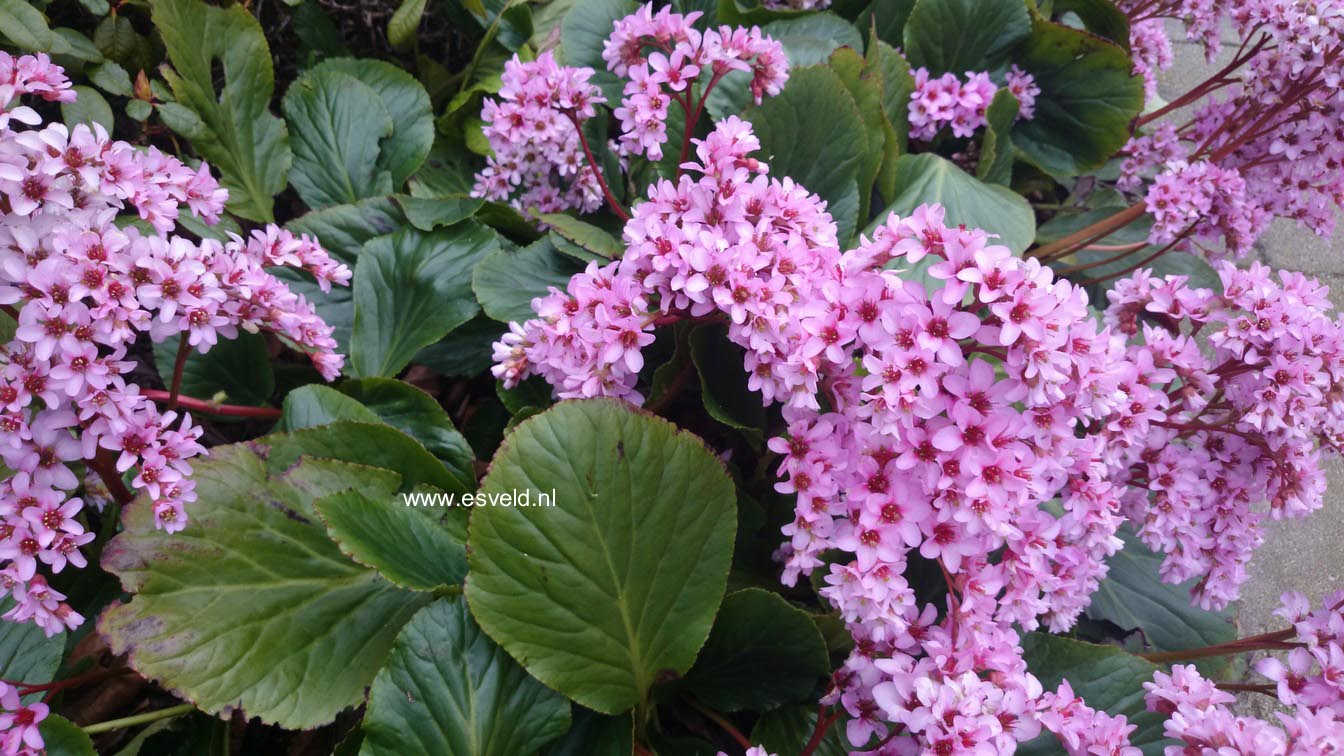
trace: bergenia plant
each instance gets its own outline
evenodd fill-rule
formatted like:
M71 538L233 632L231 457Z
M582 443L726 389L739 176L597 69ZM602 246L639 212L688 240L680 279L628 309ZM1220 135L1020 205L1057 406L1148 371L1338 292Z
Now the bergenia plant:
M1281 222L1329 237L1344 193L1344 4L1335 0L845 0L384 2L271 4L152 0L0 5L0 614L0 756L123 753L630 756L1325 754L1344 751L1344 589L1274 581L1277 612L1237 606L1252 585L1264 593L1266 542L1330 522L1339 497L1327 484L1344 444L1344 324L1321 280L1269 266Z

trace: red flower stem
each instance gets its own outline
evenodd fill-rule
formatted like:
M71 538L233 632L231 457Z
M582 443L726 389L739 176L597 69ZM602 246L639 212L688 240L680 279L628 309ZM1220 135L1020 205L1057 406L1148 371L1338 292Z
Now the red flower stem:
M179 344L174 364L170 385L167 407L170 410L176 409L179 403L181 386L185 364L190 352L186 331L179 335Z
M1260 693L1273 696L1277 695L1275 687L1267 684L1240 683L1230 682L1215 682L1215 685L1222 690L1232 692L1249 692Z
M565 112L578 134L585 156L599 183L608 204L616 215L624 221L631 219L629 213L618 203L610 189L602 171L597 163L575 114L571 111Z
M19 315L18 311L12 305L0 305L0 311L2 311L17 322Z
M1156 663L1168 663L1227 655L1257 650L1285 650L1301 646L1302 644L1290 641L1297 631L1292 628L1288 628L1219 644L1193 649L1179 651L1157 652L1138 654L1141 658Z
M692 700L689 705L698 712L717 725L736 742L746 749L750 749L753 745L748 738L730 722L720 714Z
M1192 232L1195 224L1193 224L1178 236L1173 241L1137 263L1119 271L1095 278L1089 278L1075 283L1079 285L1084 285L1100 283L1126 275L1147 265L1171 250Z
M1128 208L1100 221L1051 243L1035 248L1031 253L1033 257L1044 258L1062 255L1121 228L1141 218L1147 210L1144 202L1138 202Z
M800 753L800 756L813 756L829 729L839 717L838 713L827 715L826 711L824 706L819 706L817 720L812 734Z
M128 667L98 670L74 677L42 684L27 684L20 682L5 680L0 681L17 688L18 695L25 696L39 692L55 692L63 689L96 682L134 672Z
M727 71L724 72L716 72L709 81L693 113L689 109L687 105L691 98L690 88L688 87L683 105L687 116L676 174L679 178L683 164L688 160L690 142L696 126L711 92Z
M99 448L94 457L85 461L86 466L97 474L107 488L112 497L122 506L128 504L134 499L134 495L126 486L120 474L116 469L115 464L109 451Z
M1146 247L1147 243L1141 243L1131 249L1131 245L1118 245L1113 249L1124 249L1120 253L1097 260L1090 263L1072 265L1054 270L1057 276L1064 276L1121 261L1139 249ZM1086 249L1099 249L1096 247L1089 247Z
M1242 49L1227 65L1190 91L1157 110L1136 119L1135 126L1140 127L1160 118L1197 100L1231 81L1224 78L1233 71L1246 63L1259 52L1270 40L1269 35L1263 35L1249 51Z
M176 404L188 410L221 416L241 417L276 420L280 418L282 414L280 410L268 407L257 407L223 404L185 396L179 396L176 400ZM158 390L143 390L142 395L156 402L164 403L174 400L170 392Z

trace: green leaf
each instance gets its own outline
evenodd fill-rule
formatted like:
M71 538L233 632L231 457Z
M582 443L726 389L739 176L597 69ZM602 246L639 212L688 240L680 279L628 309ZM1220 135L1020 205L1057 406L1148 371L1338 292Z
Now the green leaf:
M490 317L501 322L522 322L536 316L531 307L532 299L546 295L551 285L564 291L573 274L582 270L583 266L571 258L558 253L547 237L543 238L526 247L515 251L498 250L487 255L477 266L473 274L472 287L483 310Z
M273 219L272 197L284 188L292 157L284 122L269 111L274 83L271 54L259 23L243 5L221 8L209 6L199 0L152 0L152 19L161 36L174 70L161 69L179 103L195 111L204 125L200 133L187 135L196 151L221 173L221 184L229 190L228 210L245 218L266 223ZM217 92L214 71L217 60L223 71L222 89Z
M763 27L762 32L780 42L785 49L791 68L799 68L825 63L838 48L849 47L861 54L863 50L863 41L858 29L851 23L830 12L822 12L773 21Z
M330 387L319 384L308 384L288 393L283 402L282 416L275 428L275 432L290 432L324 425L343 420L365 423L382 422L378 415L355 399Z
M623 18L636 11L639 6L632 0L576 0L572 8L565 16L561 23L561 44L564 62L569 66L590 67L596 72L592 78L592 82L603 88L609 102L619 101L623 82L608 70L601 54L606 41L611 35L615 21Z
M101 63L104 59L99 49L89 38L79 31L64 27L53 28L53 43L50 52L54 55L67 56L86 63Z
M725 328L710 323L694 329L689 338L690 352L698 373L703 403L707 412L716 420L740 431L754 444L759 444L763 437L766 414L761 395L747 388L748 375L742 367L744 363L744 350L728 340Z
M746 709L763 712L784 704L809 701L818 683L830 673L826 644L816 625L807 613L792 606L777 594L756 587L726 595L705 646L684 681L688 691L701 701L720 712Z
M125 69L117 63L112 61L106 61L86 69L86 74L90 82L104 91L112 95L130 97L133 92L132 83L129 75Z
M220 341L203 355L192 347L183 369L181 391L186 396L240 405L255 406L267 405L275 388L274 372L264 336L241 331L236 339ZM166 387L170 385L179 342L178 338L171 338L154 345L155 366Z
M342 555L313 516L307 501L349 487L350 477L304 472L305 460L283 475L245 444L213 447L209 458L194 465L199 501L185 530L171 535L155 529L150 504L143 498L123 511L124 531L107 544L102 562L135 595L129 604L113 604L100 618L99 629L116 654L128 653L135 669L215 714L235 709L290 729L308 729L331 721L342 709L359 704L402 626L431 596L401 589ZM358 477L367 487L373 480L389 498L397 488L397 475L365 467ZM303 488L293 485L302 476Z
M485 756L517 756L536 753L542 746L564 734L571 724L569 702L531 677L477 626L461 598L442 599L421 610L399 634L387 664L375 679L363 727L366 736L360 756L402 756L410 753Z
M66 633L62 631L48 637L40 627L30 622L13 622L0 619L0 679L22 682L29 685L41 685L51 681L60 665L64 650ZM12 598L6 597L0 600L0 614L7 612L15 606ZM43 694L37 693L25 698L25 702L40 700Z
M872 189L882 163L889 134L883 107L884 86L883 71L878 51L872 49L867 60L854 49L842 48L831 54L830 66L841 79L854 101L863 122L863 132L866 143L865 155L856 171L859 199L858 217L865 220L869 217Z
M686 673L707 635L725 588L736 524L734 488L721 463L700 440L665 421L613 400L565 401L519 424L503 442L480 489L489 496L512 492L555 493L555 507L484 507L473 510L469 544L470 577L466 590L473 614L482 627L535 677L579 703L602 713L619 713L643 704L659 675Z
M0 0L0 33L17 47L30 52L50 51L55 43L55 37L42 13L24 0Z
M492 365L492 344L502 336L506 329L504 325L482 314L448 334L444 339L421 350L412 361L450 377L473 377L488 370Z
M769 165L771 176L789 176L827 202L827 208L837 225L839 242L843 245L854 235L858 221L859 199L856 178L862 161L867 153L867 140L858 107L838 75L826 65L791 70L790 79L781 93L746 111L742 117L751 122L762 146L759 153ZM826 113L826 118L817 118L818 113Z
M543 756L632 756L634 747L633 722L629 715L617 716L602 715L574 704L572 717L573 725L563 738L553 743L542 752Z
M43 738L45 747L42 753L46 756L97 756L91 739L81 728L69 720L51 713L39 726L39 731Z
M377 163L378 169L390 173L394 189L400 189L407 179L419 169L429 155L434 139L434 125L430 99L423 86L407 72L387 61L347 58L326 59L313 69L320 71L334 70L354 77L377 93L393 121L393 133L380 144Z
M536 215L537 219L551 226L551 230L564 239L597 256L608 260L620 257L624 250L622 242L610 233L592 224L564 214L556 213Z
M1130 25L1128 17L1110 0L1053 0L1053 8L1056 13L1071 12L1077 14L1089 31L1106 38L1129 51L1130 43Z
M398 207L388 198L375 198L348 205L336 206L310 212L287 224L287 228L295 233L306 233L314 236L333 257L354 268L363 244L374 237L391 233L401 226L405 220ZM331 326L340 351L348 354L354 319L353 293L350 287L334 287L324 293L309 274L288 267L270 271L310 302L320 317Z
M1148 651L1180 651L1226 642L1236 638L1236 628L1229 613L1205 611L1191 604L1190 583L1175 586L1162 581L1159 570L1163 557L1140 542L1127 527L1119 532L1125 543L1124 548L1109 559L1109 573L1093 595L1087 611L1088 616L1113 622L1122 629L1141 631Z
M877 187L884 201L888 203L894 201L897 176L897 162L908 146L909 121L908 116L910 97L916 88L909 64L902 55L884 41L870 41L869 58L876 57L883 83L882 94L885 139L882 161L876 181Z
M374 498L355 491L342 491L317 500L314 506L328 533L344 554L356 562L371 568L395 585L418 590L433 590L441 586L460 585L467 572L466 555L463 545L432 517L433 511L410 506L402 496L391 495Z
M104 56L132 70L136 70L133 61L142 40L129 19L120 15L109 15L102 19L94 30L93 42Z
M763 715L757 722L751 733L751 741L765 748L767 752L781 754L796 754L801 752L814 733L818 714L816 705L782 706ZM837 722L829 728L815 752L816 756L847 756L850 749L844 733L843 723Z
M952 162L933 153L924 153L916 155L902 155L897 164L896 200L886 210L902 216L908 215L920 205L938 203L944 205L948 226L963 224L971 228L980 228L1000 237L1000 242L1019 254L1031 244L1035 236L1034 212L1024 198L1003 186L985 183L964 172ZM870 225L870 229L885 220L885 211Z
M402 490L410 490L423 483L448 492L461 493L469 491L455 475L416 440L388 425L342 420L288 433L272 434L257 441L271 448L268 461L273 471L282 472L304 456L327 458L384 468L400 473L402 477Z
M1022 638L1022 646L1029 671L1037 677L1046 690L1056 689L1062 680L1068 680L1075 694L1095 709L1114 715L1123 715L1138 728L1130 736L1131 744L1152 756L1161 755L1163 746L1174 741L1163 739L1164 715L1146 710L1142 683L1151 682L1157 666L1114 646L1099 645L1042 633L1027 633ZM1019 748L1018 754L1044 754L1059 752L1059 743L1053 735L1047 732Z
M290 181L306 204L315 209L388 194L392 191L391 177L376 166L379 141L392 135L393 120L376 92L353 77L335 70L312 69L306 72L290 86L283 100L283 110L290 129L294 158Z
M387 35L390 43L395 49L404 51L413 47L417 36L421 20L425 10L427 0L403 0L388 22Z
M471 319L479 310L471 289L471 271L482 257L499 249L496 233L476 223L467 222L428 233L406 226L390 236L377 237L366 243L354 275L355 315L351 339L350 370L355 376L393 376L402 370L420 349L437 341L453 329Z
M875 0L857 17L856 26L862 30L874 29L879 39L889 47L900 48L904 47L904 29L915 4L915 0Z
M70 102L62 102L60 106L62 119L67 125L72 127L77 123L99 124L110 133L114 125L114 115L105 98L94 88L82 85L75 85L71 89L77 93L77 99Z
M354 268L364 244L375 237L392 233L402 226L406 219L391 198L377 198L365 200L349 205L330 207L312 211L288 223L286 227L296 234L309 234L316 238L333 257Z
M447 414L434 398L419 388L398 380L382 378L368 378L360 380L348 380L341 385L341 390L375 413L382 421L417 440L429 451L442 461L465 490L475 489L476 480L473 468L474 454L465 439L457 430Z
M1031 19L1023 0L917 0L904 27L903 35L905 53L912 67L927 67L934 77L950 71L961 77L966 71L992 71L1006 66L1014 48L1032 33Z
M1142 110L1144 99L1142 79L1131 75L1133 64L1123 48L1089 33L1044 20L1038 16L1032 20L1032 34L1015 57L1017 63L1034 77L1042 93L1037 97L1034 118L1017 123L1013 131L1014 144L1028 159L1056 178L1081 175L1102 166L1128 141L1130 121Z
M485 204L484 200L464 195L452 195L430 198L400 196L395 199L411 224L422 231L431 231L439 227L452 226L475 215Z
M134 99L130 99L125 106L125 112L127 116L136 121L141 122L145 122L153 112L153 106L149 101Z
M1019 113L1020 105L1015 95L1005 87L996 93L986 113L987 124L982 139L980 156L977 165L977 178L988 183L1010 186L1012 173L1013 153L1011 138L1011 129Z

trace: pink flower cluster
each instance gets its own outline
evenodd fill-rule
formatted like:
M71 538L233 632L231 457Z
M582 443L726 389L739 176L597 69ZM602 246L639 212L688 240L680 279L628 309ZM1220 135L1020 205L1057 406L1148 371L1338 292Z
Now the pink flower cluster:
M702 32L692 26L701 13L678 14L665 7L655 13L651 3L615 23L602 54L609 70L626 79L621 104L613 110L622 128L615 148L624 156L640 155L654 161L662 159L670 107L676 103L692 125L703 110L710 92L724 76L736 70L751 73L750 89L756 101L780 91L788 76L788 64L781 46L755 27L744 29L725 26ZM494 153L477 177L472 196L509 201L519 209L549 212L572 208L587 214L603 204L602 186L581 132L582 124L597 113L595 106L606 101L591 80L593 69L558 66L549 51L528 64L515 59L506 65L499 101L487 98L482 115L486 123L484 132Z
M521 62L516 58L506 63L498 100L487 98L483 106L484 132L494 153L487 160L487 166L477 176L472 196L510 202L518 208L552 212L573 208L589 213L601 206L603 199L596 175L587 162L579 131L582 123L595 115L595 105L606 101L591 82L592 68L560 67L549 50L530 62ZM523 192L513 197L519 187Z
M1222 239L1227 253L1243 256L1275 217L1292 218L1324 237L1334 230L1335 208L1344 201L1344 129L1344 92L1338 85L1344 71L1344 3L1339 0L1256 0L1233 2L1198 0L1130 0L1122 5L1131 19L1132 46L1138 55L1136 66L1146 75L1171 61L1170 43L1164 36L1163 18L1182 19L1190 38L1203 40L1211 57L1221 46L1219 30L1229 24L1245 42L1221 71L1156 112L1140 119L1141 125L1184 108L1193 115L1179 128L1160 123L1154 133L1138 136L1129 144L1120 188L1139 189L1150 174L1157 173L1145 201L1157 217L1151 241L1156 244ZM1224 251L1198 243L1208 256L1220 256Z
M999 88L985 72L966 72L964 82L953 73L948 72L937 78L932 78L928 70L922 67L914 70L915 89L911 96L909 111L910 138L923 141L932 140L944 126L950 125L953 135L960 138L969 137L986 125L986 113ZM1036 98L1041 92L1031 75L1014 65L1005 75L1005 86L1019 101L1018 120L1029 120L1034 117Z
M1147 708L1168 716L1164 734L1183 743L1166 747L1167 756L1177 756L1193 752L1276 756L1336 753L1344 749L1344 612L1344 591L1327 597L1323 608L1313 612L1305 597L1297 593L1284 594L1284 606L1276 613L1291 622L1300 646L1288 652L1287 663L1271 656L1256 663L1255 668L1270 684L1279 702L1289 711L1277 713L1278 724L1250 716L1238 716L1233 709L1235 697L1202 677L1193 665L1175 665L1169 674L1157 672L1152 683L1145 683Z
M0 754L7 756L41 756L46 753L44 749L45 742L39 731L39 727L49 714L49 707L43 703L23 704L16 688L0 680Z
M846 552L852 560L829 563L822 593L846 621L857 643L829 700L849 712L849 738L857 748L903 727L892 754L914 742L941 752L1007 751L1046 728L1073 753L1126 752L1127 721L1088 708L1066 688L1044 693L1023 663L1017 628L1067 630L1086 606L1121 543L1115 532L1128 517L1149 545L1167 552L1163 576L1174 582L1200 577L1196 595L1204 606L1220 606L1235 596L1259 530L1253 507L1268 500L1272 516L1299 516L1320 506L1319 444L1339 443L1343 329L1328 313L1322 288L1300 276L1222 266L1222 295L1140 273L1117 286L1104 326L1091 317L1084 291L991 241L983 231L945 226L941 208L923 206L908 218L891 217L855 250L841 253L823 203L787 179L771 179L750 153L760 147L748 124L726 119L697 148L690 175L655 185L625 227L626 253L620 261L589 269L533 304L539 318L517 325L496 346L496 374L509 386L533 373L543 375L561 398L607 395L639 401L638 378L655 325L685 318L722 320L732 341L745 349L749 386L768 402L783 402L788 434L769 443L782 457L780 490L798 498L781 557L787 582L826 564L823 553ZM947 611L917 600L905 574L915 564L931 565L947 577ZM924 266L931 289L903 276L904 268ZM1208 338L1213 354L1200 353L1194 335Z
M0 485L0 584L17 602L4 618L37 623L50 634L83 621L37 571L40 562L54 572L86 565L80 548L94 538L78 518L85 502L71 494L81 485L72 465L87 461L90 468L115 477L133 471L132 488L150 497L158 526L173 532L185 525L185 505L194 499L190 459L204 452L189 416L160 411L127 378L135 363L126 356L142 333L155 342L178 336L201 353L243 330L273 332L308 354L325 378L337 377L343 362L328 327L302 298L265 270L270 266L290 266L310 271L323 287L350 281L349 269L331 260L314 241L273 227L222 243L167 236L182 205L208 220L220 213L225 197L204 166L196 171L152 149L142 151L110 139L101 127L51 125L31 130L0 129L0 304L17 322L14 338L0 348L0 458L12 474ZM52 100L70 98L62 71L40 56L14 59L0 52L0 73L9 77L0 89L0 101L31 93ZM129 203L154 230L117 226L117 214ZM40 124L33 110L20 106L4 111L6 123Z
M1332 315L1325 287L1297 273L1281 272L1276 282L1267 267L1257 264L1243 271L1224 261L1217 266L1224 291L1191 288L1184 276L1153 277L1144 270L1116 284L1105 321L1121 333L1139 337L1128 348L1128 360L1140 367L1143 380L1128 387L1129 405L1108 420L1108 449L1126 473L1125 511L1148 546L1167 554L1161 569L1169 583L1199 578L1194 594L1201 607L1223 607L1237 595L1253 550L1262 541L1260 504L1268 502L1272 518L1300 518L1320 507L1326 484L1320 466L1320 447L1337 450L1344 439L1344 404L1337 400L1344 388L1344 323ZM1205 341L1211 349L1201 350L1195 337Z
M701 108L712 87L733 70L752 74L749 88L758 105L765 95L777 95L788 78L788 62L779 43L761 33L759 28L743 29L724 26L701 33L693 25L703 13L676 14L666 6L654 14L652 3L633 14L617 21L613 33L604 43L603 57L610 71L629 80L624 87L622 104L614 112L621 124L620 146L625 153L643 155L652 161L660 160L667 133L668 107L675 102L681 106L689 122L692 118L695 84L705 82L700 98Z

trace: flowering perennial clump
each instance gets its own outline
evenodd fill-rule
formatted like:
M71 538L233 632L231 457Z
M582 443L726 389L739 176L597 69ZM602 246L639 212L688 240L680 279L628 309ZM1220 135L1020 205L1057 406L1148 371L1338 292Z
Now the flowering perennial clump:
M727 74L736 71L750 72L749 90L758 104L764 96L778 94L787 79L787 62L780 44L756 28L744 29L725 26L702 32L692 26L702 13L677 14L665 7L655 13L651 4L617 22L601 53L610 71L627 79L621 104L613 110L622 130L615 149L623 156L639 155L654 161L662 160L670 108L674 103L682 109L689 132L702 113L711 91ZM550 212L570 208L591 212L601 205L606 188L593 165L581 125L596 114L595 106L607 101L591 82L593 69L558 66L548 51L532 62L511 61L506 66L499 102L487 99L483 113L486 135L494 152L477 178L473 196L510 201L519 208ZM687 144L681 146L684 161Z
M750 387L783 406L789 434L769 443L782 457L780 491L797 495L796 518L784 528L785 581L825 568L823 596L837 608L858 642L829 700L849 712L849 738L856 748L897 728L927 745L979 743L1003 751L1046 728L1076 752L1121 746L1132 725L1087 707L1065 686L1047 693L1024 666L1015 627L1068 630L1095 591L1127 518L1150 545L1167 553L1163 575L1173 583L1199 577L1196 596L1207 607L1234 599L1260 532L1253 506L1268 501L1272 517L1299 516L1320 506L1319 444L1338 443L1344 334L1315 282L1288 273L1275 283L1262 266L1242 272L1224 263L1222 294L1141 273L1117 286L1102 324L1090 314L1086 294L1035 261L1018 259L980 230L946 227L939 207L922 207L906 218L892 216L854 250L842 253L822 202L787 179L773 179L751 153L759 146L747 123L730 118L699 144L689 175L655 185L625 227L625 257L602 268L595 265L533 304L539 318L515 326L496 347L496 374L510 386L533 372L544 376L560 397L617 396L640 402L637 380L654 325L681 318L721 319L744 351ZM947 577L947 610L917 601L904 573L916 561L935 564ZM929 289L901 272L918 264L935 284ZM1214 345L1211 356L1199 352L1195 333ZM837 563L822 558L835 549L851 555Z
M1181 19L1190 39L1203 42L1212 61L1221 48L1220 30L1229 23L1245 42L1228 63L1206 81L1139 120L1140 125L1154 124L1152 132L1136 135L1127 148L1121 187L1138 190L1145 175L1157 173L1143 203L1153 218L1152 243L1197 246L1213 257L1224 253L1206 243L1221 239L1228 253L1245 255L1275 217L1293 218L1323 236L1334 229L1334 209L1344 198L1344 173L1339 170L1344 151L1344 97L1338 85L1344 70L1344 4L1337 0L1204 2L1180 0L1127 0L1119 5L1129 15L1136 70L1148 80L1150 97L1154 94L1153 76L1173 60L1163 20ZM1194 108L1189 119L1178 127L1159 119L1186 106Z
M80 482L72 466L82 462L103 476L109 488L122 488L121 474L134 471L131 487L151 498L158 526L173 532L185 525L185 506L195 499L190 460L204 451L198 440L202 432L187 414L160 410L126 377L135 364L126 355L142 333L157 342L179 335L184 359L190 347L202 352L242 330L273 332L307 353L328 380L339 375L342 362L329 328L302 298L265 270L282 265L309 271L323 287L350 281L350 269L333 261L313 240L272 227L223 242L207 239L198 243L169 234L183 206L209 222L218 217L226 197L204 165L194 170L152 148L143 151L110 139L102 127L45 125L34 109L14 103L0 113L0 305L18 324L12 340L0 347L0 455L9 473L0 488L0 582L17 603L4 618L37 623L50 634L83 621L37 571L38 562L54 571L86 565L80 548L94 538L77 518L85 502L71 495ZM0 104L30 94L52 102L75 97L63 72L43 55L14 58L0 51ZM131 206L148 226L118 225L118 213Z

